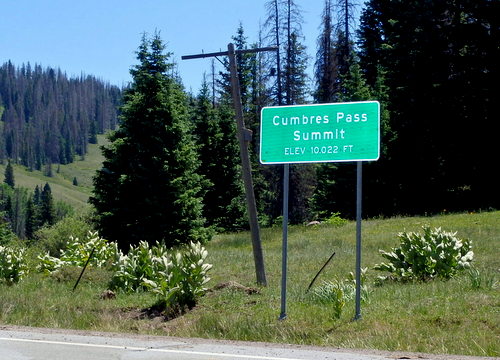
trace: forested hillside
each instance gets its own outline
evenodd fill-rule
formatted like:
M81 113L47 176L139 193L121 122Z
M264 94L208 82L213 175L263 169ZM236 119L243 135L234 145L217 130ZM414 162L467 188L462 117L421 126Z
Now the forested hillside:
M121 91L118 87L109 85L92 76L83 76L76 78L70 78L59 69L43 68L39 65L24 64L17 67L9 61L0 66L0 162L8 158L31 169L40 170L44 164L64 164L71 163L75 156L84 156L87 150L87 143L96 143L96 134L115 128L117 121L117 107L120 101Z

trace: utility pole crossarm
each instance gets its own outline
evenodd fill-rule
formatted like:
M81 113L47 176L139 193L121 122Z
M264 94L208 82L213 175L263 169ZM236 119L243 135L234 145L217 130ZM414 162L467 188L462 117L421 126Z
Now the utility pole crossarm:
M229 56L229 52L227 51L222 51L220 52L204 53L192 55L186 55L181 57L182 60L187 60L204 58L211 57L225 56ZM234 50L235 54L241 54L254 53L270 51L277 51L278 47L262 47L264 48L244 49L238 49Z
M187 60L205 58L210 57L227 56L228 54L227 50L226 52L222 52L204 53L192 55L189 55L181 56L182 61L183 60Z

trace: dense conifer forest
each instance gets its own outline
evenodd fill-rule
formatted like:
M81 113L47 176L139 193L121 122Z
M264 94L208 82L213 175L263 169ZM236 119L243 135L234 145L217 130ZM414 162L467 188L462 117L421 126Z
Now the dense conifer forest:
M70 78L59 69L45 68L40 65L23 64L16 66L9 61L0 67L0 160L10 159L31 169L40 170L45 163L64 164L71 163L75 157L84 157L89 143L96 143L96 133L102 133L109 129L114 129L117 124L117 107L120 101L121 91L118 87L109 85L92 76L83 76L76 78Z

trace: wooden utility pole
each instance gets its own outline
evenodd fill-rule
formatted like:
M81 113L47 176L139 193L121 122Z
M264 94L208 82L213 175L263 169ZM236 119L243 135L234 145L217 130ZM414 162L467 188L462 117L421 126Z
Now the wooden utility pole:
M252 238L253 252L256 270L257 283L264 286L267 285L260 235L260 230L258 221L255 197L251 172L251 165L248 150L248 145L252 138L252 132L245 127L241 99L240 86L238 78L236 59L236 54L247 53L253 53L267 51L277 51L275 47L262 48L243 50L235 50L234 44L229 43L227 52L221 52L181 56L182 60L222 56L228 56L230 70L232 94L235 112L237 131L237 135L239 142L243 176L245 188L247 207Z
M263 258L260 235L260 230L258 221L256 203L254 193L253 182L251 172L251 165L248 150L248 143L251 141L252 135L251 131L246 128L244 122L239 81L237 71L236 56L234 44L230 43L228 46L229 66L230 67L232 95L236 116L236 122L242 165L243 177L245 188L246 198L252 237L253 250L256 269L257 282L263 285L267 285L264 262Z

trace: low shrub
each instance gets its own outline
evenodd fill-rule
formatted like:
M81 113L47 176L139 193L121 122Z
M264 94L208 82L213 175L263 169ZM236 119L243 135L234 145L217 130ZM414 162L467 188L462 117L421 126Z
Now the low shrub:
M113 290L118 290L128 293L143 291L148 290L151 286L150 281L154 278L156 273L168 268L168 263L161 261L166 253L166 248L162 245L157 243L156 246L150 247L147 242L142 241L136 246L131 246L127 255L121 255L115 267L115 271L109 287Z
M426 225L423 228L423 233L409 232L402 232L398 234L400 241L400 246L392 249L388 252L380 250L381 255L389 261L375 265L374 269L391 273L391 275L379 277L379 279L384 280L390 278L397 280L427 280L438 277L447 279L452 277L460 270L469 268L474 255L472 248L471 241L467 239L463 240L456 237L456 232L447 232L439 228L432 229Z
M85 216L68 216L51 226L43 227L36 232L34 242L44 251L48 252L50 256L59 256L61 251L64 250L71 236L72 237L82 239L86 237L89 231L93 231L92 227L89 222L85 218Z
M76 266L64 265L56 271L50 274L50 278L58 282L71 282L74 284L82 273L82 269L80 266ZM105 284L109 282L113 272L103 268L87 267L85 274L85 282L88 283L101 284Z
M335 212L337 213L332 213L330 216L325 219L324 219L323 223L337 227L340 227L348 223L348 220L345 219L341 217L339 212Z
M97 233L89 231L85 238L81 240L71 237L60 252L60 258L52 257L48 252L43 255L38 256L39 262L36 270L49 274L60 272L61 276L56 278L64 278L63 273L69 271L75 267L83 267L90 257L89 264L95 268L107 267L114 272L109 285L112 290L120 290L127 293L143 291L150 291L158 294L158 303L165 307L175 308L194 307L196 299L206 291L204 285L211 279L206 275L213 265L204 263L208 252L200 243L192 243L180 247L176 250L167 250L165 245L158 243L151 247L148 243L143 241L137 246L131 246L127 255L123 255L115 242L108 243L105 239L100 238Z
M109 242L99 236L97 232L88 231L85 239L73 238L72 235L66 246L66 250L61 250L61 254L60 259L73 266L83 266L88 260L90 256L89 264L99 268L108 265L112 266L119 258L119 252L116 242Z
M324 281L320 286L313 288L312 295L316 301L323 304L332 305L332 313L334 318L339 319L341 315L346 302L354 298L355 292L355 285L349 282L336 280L334 281Z
M8 247L0 246L0 282L4 282L10 285L18 282L26 275L28 271L28 267L25 258L25 249L21 248L17 249Z
M10 228L9 223L4 220L3 217L4 216L3 212L0 212L0 245L6 246L12 242L16 239L16 235L14 234Z

